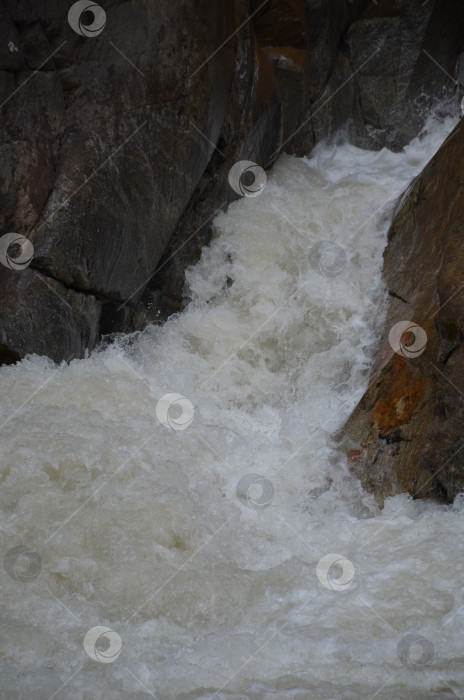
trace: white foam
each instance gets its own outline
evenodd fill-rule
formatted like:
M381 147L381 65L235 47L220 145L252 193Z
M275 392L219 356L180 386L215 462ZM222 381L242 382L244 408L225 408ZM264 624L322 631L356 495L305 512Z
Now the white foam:
M452 697L464 685L462 615L463 509L416 502L403 495L388 500L383 513L349 476L331 438L365 390L370 360L383 319L385 297L379 274L392 203L442 142L454 123L448 118L400 153L363 151L349 145L320 145L309 160L282 156L270 174L263 195L236 202L216 219L216 236L199 263L186 272L190 304L182 314L82 360L57 368L44 358L30 357L17 366L1 368L2 408L1 513L2 551L24 544L40 554L43 570L33 582L16 582L2 569L2 684L8 697L48 698L66 682L56 697L63 698L195 698L370 698L403 698ZM86 656L82 641L88 629L103 624L119 633L123 647L116 662L102 665ZM173 391L186 397L195 406L195 421L185 430L168 430L156 417L158 398ZM356 575L347 590L335 591L323 586L315 573L319 559L334 552L352 561ZM325 277L310 267L309 251L321 239L342 245L348 259L339 276ZM236 497L237 482L251 472L270 480L275 493L270 507L253 510ZM406 634L420 634L434 644L433 662L417 670L405 667L397 657L397 645ZM251 495L259 501L259 486Z

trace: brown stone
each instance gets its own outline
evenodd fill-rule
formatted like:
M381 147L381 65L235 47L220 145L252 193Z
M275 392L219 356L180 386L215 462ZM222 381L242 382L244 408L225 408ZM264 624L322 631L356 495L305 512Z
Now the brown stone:
M384 277L390 294L386 322L369 388L343 431L352 441L350 450L361 449L359 459L350 461L352 470L381 503L386 496L406 491L415 497L435 497L450 502L464 487L464 345L464 238L462 234L464 215L464 119L458 125L435 156L401 199L391 227L384 257ZM403 320L415 322L427 332L426 350L416 357L404 357L394 352L387 341L393 324Z

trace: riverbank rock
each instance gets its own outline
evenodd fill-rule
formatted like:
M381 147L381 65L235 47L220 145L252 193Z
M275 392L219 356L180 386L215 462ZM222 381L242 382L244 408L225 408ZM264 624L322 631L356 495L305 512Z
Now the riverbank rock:
M212 215L236 197L226 177L234 162L247 159L267 167L282 149L303 155L314 144L309 107L329 78L342 32L367 3L357 2L355 8L337 0L322 3L311 0L259 1L208 0L167 2L116 0L91 12L84 1L68 5L42 0L32 4L3 0L0 4L0 149L0 235L13 232L27 237L35 250L30 264L26 263L16 240L16 270L12 250L6 251L0 271L0 339L3 361L33 353L47 354L56 361L84 355L106 333L138 329L151 319L167 315L181 306L185 267L195 261L210 236Z
M421 130L431 109L439 103L459 102L464 92L463 52L464 48L464 4L459 0L374 0L349 27L342 41L333 74L315 108L317 112L314 128L316 134L330 123L335 130L340 124L340 117L344 114L348 123L351 142L363 148L378 149L385 147L398 151L410 142Z
M161 320L182 307L185 268L198 260L203 245L211 238L211 218L237 196L228 183L229 168L242 159L268 168L283 150L299 155L308 154L316 142L349 121L354 142L379 147L385 143L400 147L421 125L399 108L425 86L441 97L444 74L430 82L430 70L439 70L430 59L423 61L422 42L452 75L460 49L457 37L462 13L461 2L421 1L375 0L208 0L167 2L116 0L88 11L84 0L64 6L58 0L23 3L16 0L0 0L0 237L15 231L33 244L33 258L17 242L5 253L0 266L0 361L11 361L30 353L46 354L56 361L85 355L104 335L141 329L148 321Z
M385 497L405 491L418 498L432 497L451 502L464 488L464 441L462 429L464 418L464 240L461 223L464 218L464 120L462 120L421 174L412 184L401 200L390 229L384 260L384 278L390 293L384 333L368 390L342 432L351 439L348 455L352 471L382 504ZM402 322L395 340L394 326Z

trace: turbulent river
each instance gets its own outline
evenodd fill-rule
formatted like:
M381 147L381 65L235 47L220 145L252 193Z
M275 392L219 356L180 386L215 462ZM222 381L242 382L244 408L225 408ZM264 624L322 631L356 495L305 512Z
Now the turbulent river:
M343 142L320 144L309 159L282 156L269 174L263 194L238 200L215 219L215 238L186 276L189 306L162 326L154 326L95 351L89 358L58 366L38 355L1 369L1 518L3 566L1 570L1 697L8 700L231 699L390 699L457 698L464 692L463 633L464 509L398 496L388 499L382 511L352 477L334 438L366 388L375 345L382 331L386 294L380 275L383 250L395 200L445 139L455 120L430 121L428 130L401 153L363 151Z

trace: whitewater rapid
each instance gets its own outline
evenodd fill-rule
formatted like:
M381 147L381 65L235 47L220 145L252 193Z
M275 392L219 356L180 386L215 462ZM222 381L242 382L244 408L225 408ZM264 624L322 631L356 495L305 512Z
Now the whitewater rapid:
M333 437L366 389L375 345L381 333L387 294L380 277L382 254L395 200L445 139L456 120L431 121L427 132L400 153L363 151L343 142L321 143L307 160L283 155L270 172L262 195L237 201L215 219L215 238L186 276L187 308L164 324L115 341L85 359L58 366L38 355L0 369L1 511L1 697L10 700L188 699L391 699L456 698L464 694L463 633L464 512L459 505L445 506L400 496L388 499L382 512L351 476ZM323 240L333 245L325 266L315 264L315 248ZM168 393L186 397L168 414L161 399ZM97 642L94 627L112 630ZM340 556L329 572L329 554Z

